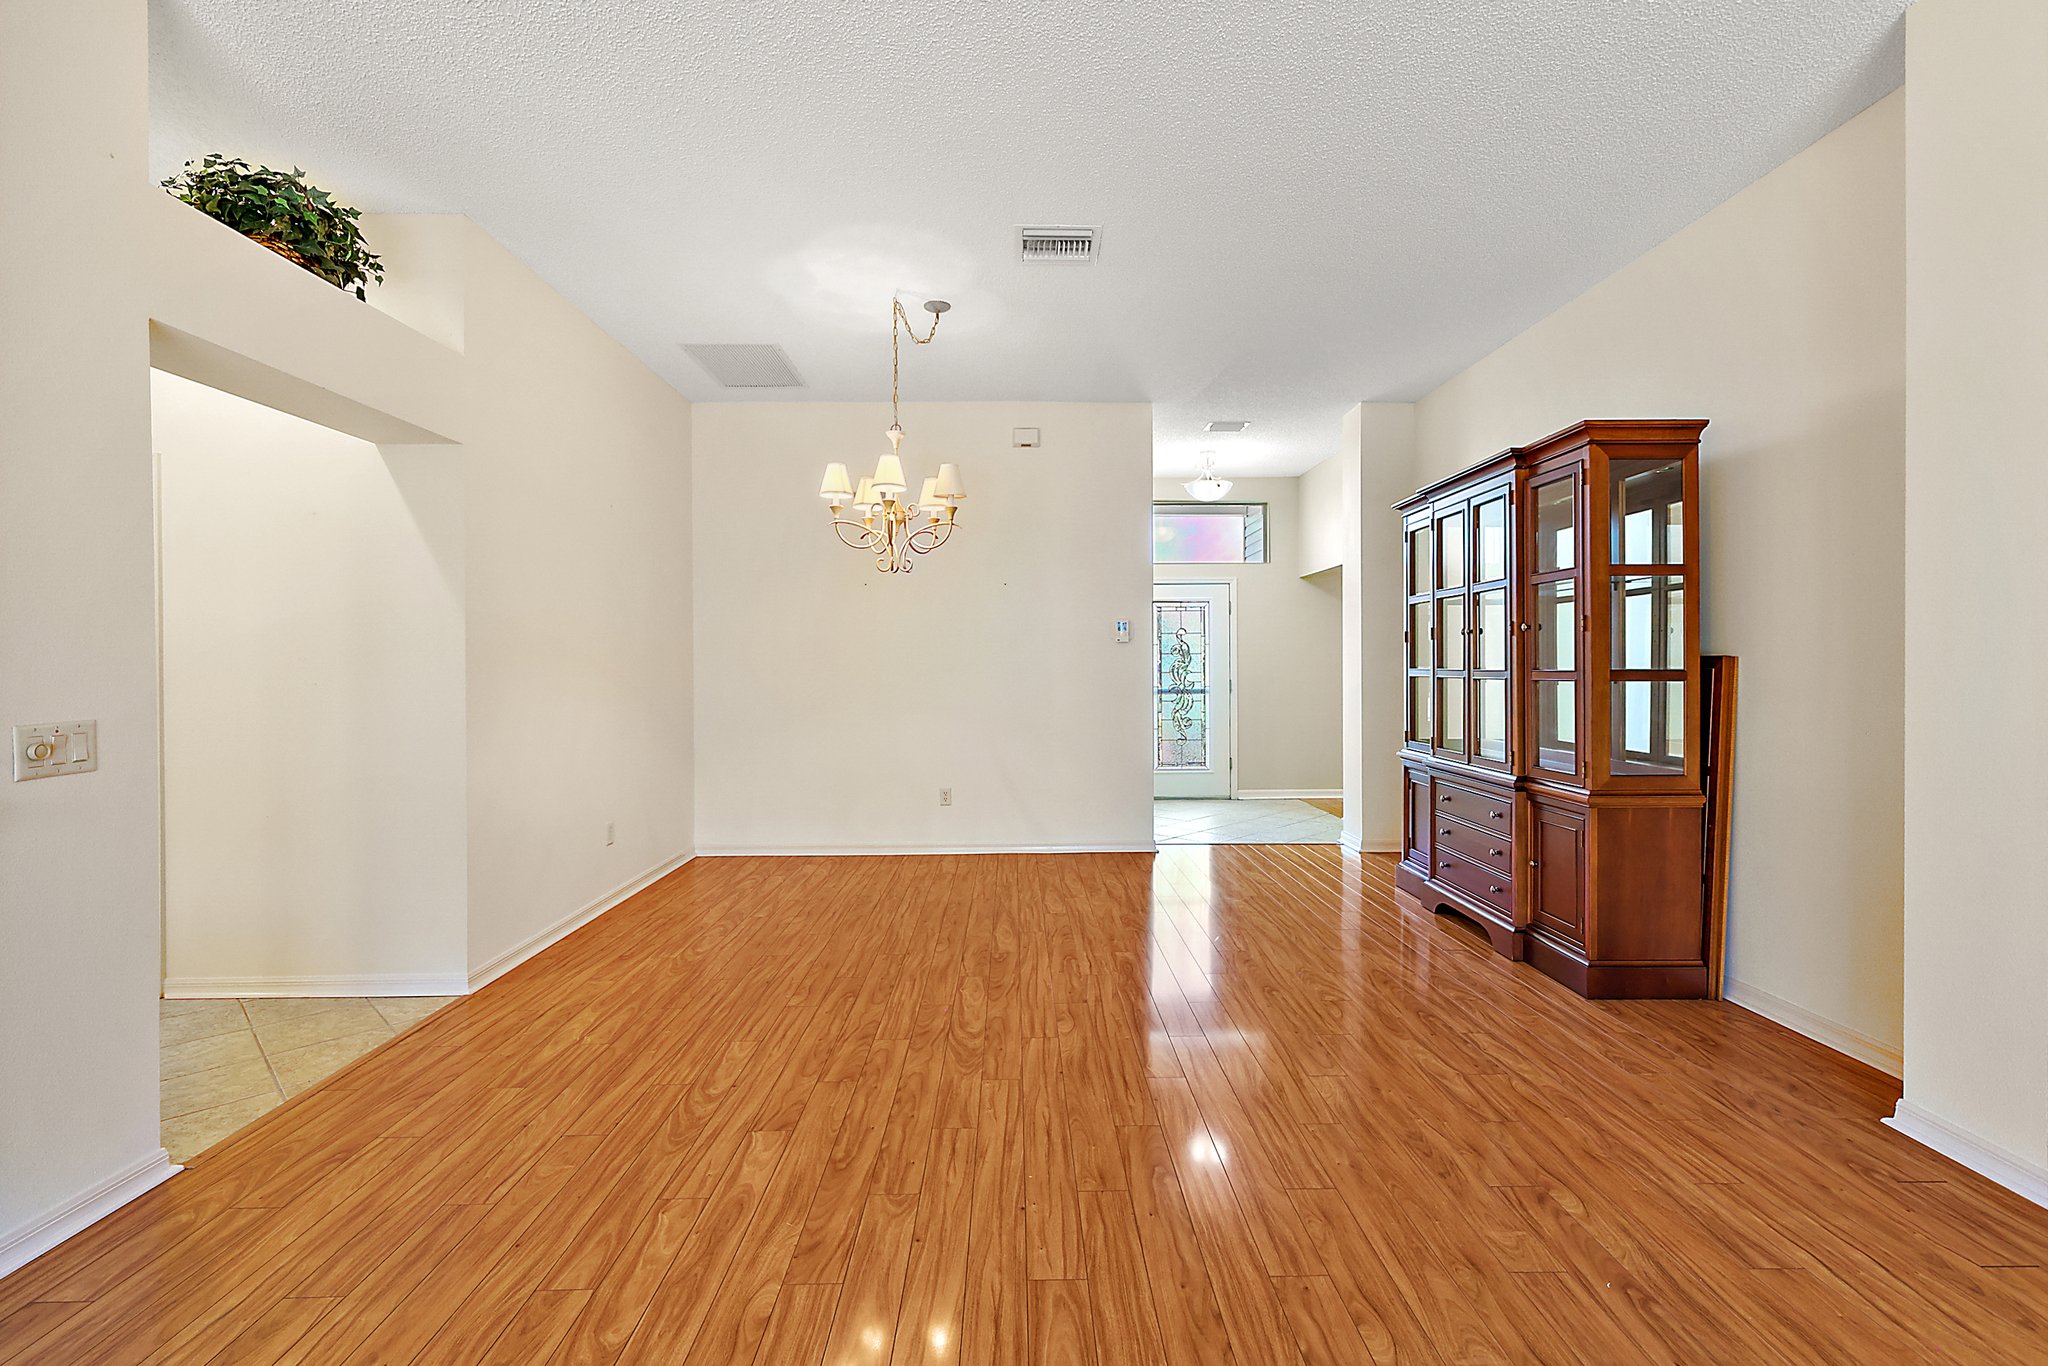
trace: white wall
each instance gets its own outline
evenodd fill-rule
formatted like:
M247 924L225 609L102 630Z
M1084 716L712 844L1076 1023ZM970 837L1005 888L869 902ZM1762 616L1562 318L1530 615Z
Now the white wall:
M1400 534L1391 508L1416 487L1416 414L1413 404L1365 403L1348 410L1343 421L1341 450L1351 515L1345 537L1345 715L1344 841L1350 849L1384 853L1401 849L1403 810L1402 774L1397 757L1403 738L1403 662L1400 637L1404 616Z
M1343 567L1347 526L1357 510L1345 497L1347 466L1350 456L1340 452L1302 474L1298 480L1299 527L1294 561L1298 573L1305 576Z
M9 511L0 560L0 724L98 719L101 750L98 772L0 786L0 1275L142 1185L169 1173L158 1142L156 979L159 971L155 650L147 330L134 301L145 240L132 205L145 176L146 13L140 4L43 5L11 0L0 6L0 177L9 187L0 228L0 426L0 505Z
M1902 760L1904 353L1903 96L1895 93L1425 398L1418 406L1419 484L1583 418L1698 417L1712 419L1703 443L1705 650L1741 656L1728 948L1729 993L1894 1070L1901 1040ZM1391 513L1377 524L1395 537Z
M153 443L159 461L166 995L445 994L467 989L461 456L453 448L377 446L161 372L151 379Z
M866 467L886 448L887 404L697 404L694 415L697 570L697 840L700 851L838 849L1151 848L1148 657L1143 632L1149 601L1150 405L1005 403L905 404L903 456L914 487L944 459L959 463L968 493L955 539L906 575L879 575L871 557L839 545L815 492L828 459ZM1041 449L1012 450L1011 427L1041 427ZM1115 641L1115 620L1132 622L1131 642ZM939 807L939 788L953 788L954 806Z
M160 977L156 641L149 369L154 355L166 369L370 439L442 443L433 458L461 460L469 549L466 581L469 857L490 867L469 885L468 965L486 975L689 850L692 819L688 405L463 219L411 220L390 234L394 267L439 272L395 293L389 313L366 307L163 198L146 173L146 12L127 0L56 6L0 3L0 174L57 188L0 221L0 255L35 266L0 275L0 498L15 516L0 544L0 699L9 722L98 719L99 772L0 788L0 1236L0 1275L170 1172L158 1141L157 994ZM437 556L435 570L458 582L462 564ZM386 449L391 470L424 453Z
M1230 500L1265 504L1269 561L1263 564L1153 565L1153 578L1159 582L1232 582L1235 586L1233 625L1236 657L1236 785L1240 792L1338 792L1342 781L1342 574L1325 572L1306 578L1298 567L1304 550L1302 479L1237 479ZM1152 487L1155 501L1186 502L1185 481L1157 480Z
M463 434L462 358L453 343L428 335L374 304L369 306L260 246L151 184L142 184L131 207L140 217L148 246L138 306L150 320L151 358L155 367L370 441L427 443L459 440ZM404 293L405 262L386 259L396 270L369 296L380 303L385 289Z
M368 309L231 234L161 232L148 308L222 335L175 349L197 375L323 420L386 433L381 405L415 414L395 434L458 433L460 446L382 446L387 468L415 483L454 468L460 534L429 539L439 573L460 588L465 691L457 722L466 777L452 808L467 813L465 966L472 983L489 978L627 890L690 855L693 821L689 404L471 222L457 215L365 215L364 232L387 262L387 280ZM442 973L440 940L433 954L393 951L384 972ZM172 976L240 977L227 959L176 964ZM241 297L250 315L214 317L204 299ZM439 387L416 391L408 370L430 371ZM239 362L227 344L259 353L261 364ZM355 973L339 960L304 975ZM364 670L350 684L373 688Z
M464 337L469 779L470 965L485 977L586 910L689 856L693 834L691 455L690 405L467 219L445 219L439 244L420 241L424 224L397 224L425 257L460 255L467 284ZM366 216L366 233L393 221Z
M2048 1000L2041 963L2048 906L2034 851L2048 825L2048 791L2039 776L2048 736L2041 681L2048 668L2048 620L2040 587L2042 507L2048 506L2048 459L2043 456L2040 411L2048 372L2048 84L2048 10L2035 0L1925 0L1908 13L1906 137L1908 378L1906 481L1905 1090L1899 1125L2048 1202Z

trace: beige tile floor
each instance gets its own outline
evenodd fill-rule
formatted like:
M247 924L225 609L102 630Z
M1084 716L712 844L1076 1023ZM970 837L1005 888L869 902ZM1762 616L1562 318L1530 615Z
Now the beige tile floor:
M1155 799L1155 840L1158 845L1281 844L1335 844L1341 842L1342 818L1302 800L1287 799Z
M161 1141L173 1160L182 1163L456 998L448 997L332 998L169 1000L160 1002Z

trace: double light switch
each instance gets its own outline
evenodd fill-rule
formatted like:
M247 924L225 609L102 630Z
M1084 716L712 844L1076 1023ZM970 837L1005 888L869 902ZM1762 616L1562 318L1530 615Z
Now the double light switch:
M15 782L96 770L98 753L95 721L14 726L12 730L13 750L13 778Z

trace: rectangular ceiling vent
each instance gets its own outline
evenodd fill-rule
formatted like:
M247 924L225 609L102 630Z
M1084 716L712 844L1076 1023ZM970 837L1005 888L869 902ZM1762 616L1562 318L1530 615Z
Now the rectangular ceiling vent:
M1250 424L1248 420L1217 420L1206 423L1204 430L1209 433L1228 434L1241 433L1247 429Z
M684 344L682 349L716 381L727 388L782 388L803 387L804 382L780 347L772 344Z
M1088 264L1094 262L1098 253L1098 230L1090 227L1023 227L1019 229L1020 259L1026 263Z

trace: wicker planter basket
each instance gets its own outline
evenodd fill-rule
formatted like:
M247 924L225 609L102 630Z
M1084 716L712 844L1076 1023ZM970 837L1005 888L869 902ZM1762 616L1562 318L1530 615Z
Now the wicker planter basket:
M291 246L277 239L252 235L249 239L304 269L310 269L307 260Z

